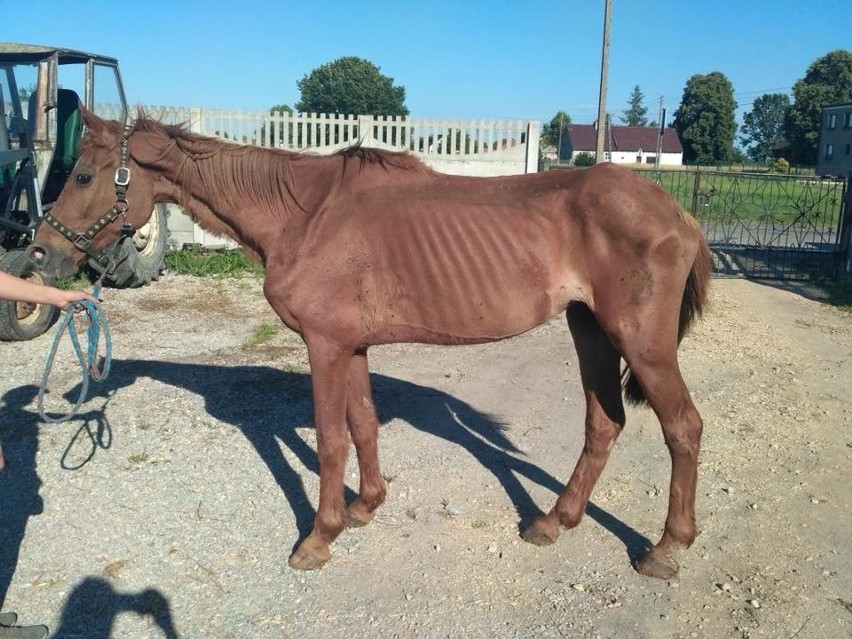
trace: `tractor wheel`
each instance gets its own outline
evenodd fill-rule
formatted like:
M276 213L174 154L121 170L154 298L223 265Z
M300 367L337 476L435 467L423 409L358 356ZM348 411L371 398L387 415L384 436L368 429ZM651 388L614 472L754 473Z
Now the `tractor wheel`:
M0 305L0 340L7 341L20 341L32 339L44 333L55 322L59 315L59 309L51 305L1 300ZM12 250L0 256L0 269L20 278L41 284L52 284L53 280L41 273L38 269L26 256L24 250Z
M132 237L121 242L117 250L118 265L114 272L105 278L105 283L111 286L121 288L133 288L140 287L158 279L164 267L164 260L168 245L167 206L156 204L148 222L136 231Z

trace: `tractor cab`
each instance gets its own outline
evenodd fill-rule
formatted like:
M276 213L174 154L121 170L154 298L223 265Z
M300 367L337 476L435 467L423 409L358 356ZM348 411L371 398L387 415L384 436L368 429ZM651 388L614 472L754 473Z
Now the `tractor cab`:
M0 119L0 202L4 206L0 223L0 245L7 250L18 248L27 243L32 231L45 211L57 198L77 158L77 149L82 133L81 103L105 118L124 121L127 115L126 100L117 62L114 58L67 49L6 43L0 43L0 97L2 101L4 118Z
M0 100L3 110L0 124L0 268L17 276L42 282L47 280L25 256L23 251L31 241L36 227L44 215L56 201L76 161L83 127L80 103L106 119L126 121L127 113L126 99L117 60L110 57L62 48L0 42ZM0 339L28 339L44 332L56 317L56 308L0 301Z

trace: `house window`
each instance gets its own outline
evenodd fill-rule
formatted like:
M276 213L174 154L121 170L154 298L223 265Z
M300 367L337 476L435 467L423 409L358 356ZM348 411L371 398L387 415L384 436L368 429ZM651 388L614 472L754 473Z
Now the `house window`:
M837 118L836 114L829 114L828 117L828 123L827 128L830 129L835 129L836 127L836 122Z
M849 156L852 151L852 144L846 144L845 147L845 155L848 156Z
M844 113L844 128L848 129L852 127L852 111Z
M825 147L824 159L827 160L831 160L833 157L833 144L826 144Z

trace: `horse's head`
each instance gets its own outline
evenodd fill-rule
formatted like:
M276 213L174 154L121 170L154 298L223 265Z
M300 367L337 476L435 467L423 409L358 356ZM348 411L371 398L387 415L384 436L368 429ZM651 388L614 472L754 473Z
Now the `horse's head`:
M79 158L52 210L46 214L28 251L29 258L48 275L67 277L75 274L88 255L107 269L111 260L108 251L121 237L144 225L150 217L154 202L153 187L156 176L138 165L129 147L145 146L144 141L136 138L134 131L126 128L119 122L103 120L80 105L87 132L82 142Z

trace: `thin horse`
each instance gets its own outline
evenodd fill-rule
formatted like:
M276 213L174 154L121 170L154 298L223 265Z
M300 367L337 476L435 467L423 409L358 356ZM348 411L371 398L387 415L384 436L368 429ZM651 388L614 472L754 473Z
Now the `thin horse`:
M116 241L123 225L142 226L156 202L179 202L209 231L230 236L265 266L264 295L285 324L303 338L309 355L320 468L320 495L313 529L289 558L294 569L317 569L330 558L330 545L345 527L367 524L387 495L378 460L378 422L371 395L367 355L369 346L397 342L476 344L518 335L565 311L576 349L586 401L585 446L567 485L548 514L540 516L522 534L527 541L541 545L555 543L561 529L577 525L625 421L620 360L625 361L624 395L632 403L648 403L659 418L672 463L668 512L661 540L636 564L640 573L667 578L677 573L676 551L692 544L696 533L694 511L699 445L703 425L679 370L676 349L705 303L710 275L710 254L698 224L659 186L609 163L581 171L556 171L523 176L474 178L437 174L411 155L355 147L326 157L236 145L140 117L127 129L82 110L88 130L78 162L55 207L37 233L29 254L46 272L62 275L73 272L88 254L104 259L103 249ZM360 467L359 495L348 507L344 502L344 471L351 437Z

